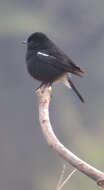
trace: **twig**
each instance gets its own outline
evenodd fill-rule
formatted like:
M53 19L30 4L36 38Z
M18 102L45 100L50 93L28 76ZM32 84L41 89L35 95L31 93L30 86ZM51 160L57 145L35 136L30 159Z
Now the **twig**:
M74 169L63 182L56 190L61 190L67 182L77 170L78 169Z
M56 190L58 190L58 189L62 183L64 177L66 166L64 163L63 167L59 180L58 184L56 188Z
M104 173L98 170L85 162L79 158L75 155L62 144L55 135L51 126L50 120L49 117L49 105L51 97L51 87L46 87L42 93L41 90L38 90L37 95L38 93L39 103L39 118L41 127L45 138L50 147L51 147L63 158L74 167L78 169L78 170L86 175L95 181L96 181L99 186L104 187Z

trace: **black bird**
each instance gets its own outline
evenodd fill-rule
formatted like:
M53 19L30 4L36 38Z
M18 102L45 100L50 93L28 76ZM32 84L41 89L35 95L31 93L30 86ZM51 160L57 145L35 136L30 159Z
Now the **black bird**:
M32 77L42 82L39 88L44 85L52 85L52 83L59 80L60 81L64 82L65 85L72 88L78 96L83 103L84 101L84 100L82 96L81 96L79 92L76 88L71 80L71 77L69 73L76 74L74 75L80 76L84 73L82 69L71 60L68 56L64 54L64 52L57 47L45 34L40 32L36 32L36 33L31 34L27 40L26 45L27 43L26 62L28 71Z

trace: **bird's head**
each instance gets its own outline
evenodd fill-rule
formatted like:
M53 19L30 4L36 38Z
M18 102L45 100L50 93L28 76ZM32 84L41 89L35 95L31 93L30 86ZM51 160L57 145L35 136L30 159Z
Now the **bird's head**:
M27 48L30 49L36 49L34 48L41 49L48 48L50 44L50 40L48 38L45 34L40 32L35 32L37 33L32 33L28 38L26 44L27 44Z

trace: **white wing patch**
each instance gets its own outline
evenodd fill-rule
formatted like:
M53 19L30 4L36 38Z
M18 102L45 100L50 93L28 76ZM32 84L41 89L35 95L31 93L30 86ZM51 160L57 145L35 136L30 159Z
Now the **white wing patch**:
M49 56L49 55L41 52L37 52L38 55Z

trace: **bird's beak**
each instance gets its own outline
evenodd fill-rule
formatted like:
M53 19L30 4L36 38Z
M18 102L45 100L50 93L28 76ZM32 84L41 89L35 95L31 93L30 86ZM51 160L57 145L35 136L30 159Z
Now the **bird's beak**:
M26 40L22 42L22 44L26 44Z

